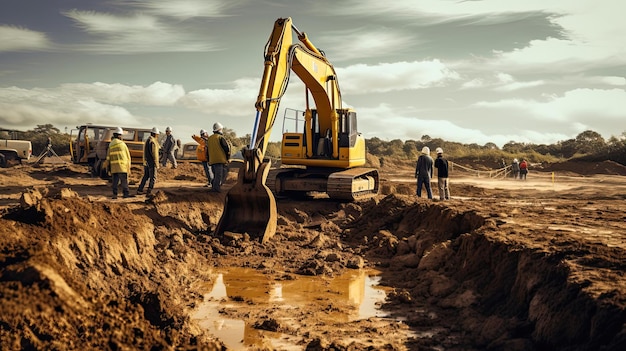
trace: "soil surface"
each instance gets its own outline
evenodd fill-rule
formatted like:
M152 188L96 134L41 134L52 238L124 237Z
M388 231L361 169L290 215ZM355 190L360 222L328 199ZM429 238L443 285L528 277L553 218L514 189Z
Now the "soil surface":
M352 350L626 350L626 167L612 162L534 165L525 181L508 178L491 178L456 169L451 172L451 201L439 201L434 179L434 200L416 197L412 163L371 160L381 171L381 194L366 201L349 203L332 201L320 195L305 199L278 199L277 234L265 245L244 235L212 236L222 211L225 194L209 192L200 164L186 163L159 169L155 196L111 199L110 182L91 176L85 166L48 162L0 169L0 350L14 350ZM197 309L212 300L207 295L223 276L214 273L230 271L235 275L254 273L267 281L263 286L240 278L238 294L228 293L214 301L219 317L244 321L247 332L237 346L227 346L218 334L203 327ZM387 296L379 306L386 314L350 319L357 307L330 283L334 278L374 271ZM292 290L312 289L321 294L298 306L287 306L272 298L278 285L284 297ZM130 190L135 193L142 169L133 166ZM234 168L223 190L227 191L238 178ZM245 288L256 289L256 294L241 293Z

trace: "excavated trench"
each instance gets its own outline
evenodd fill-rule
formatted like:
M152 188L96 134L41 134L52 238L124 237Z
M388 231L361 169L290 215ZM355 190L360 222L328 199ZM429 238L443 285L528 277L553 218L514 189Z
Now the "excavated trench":
M506 221L468 211L456 211L446 206L414 204L384 206L384 202L398 202L394 197L388 197L354 223L350 238L364 236L379 243L369 252L371 257L381 259L380 265L385 267L382 283L395 287L398 291L390 298L386 307L399 309L401 317L405 315L404 307L413 310L406 322L416 331L438 329L445 330L439 337L430 333L418 343L421 347L433 346L510 350L617 350L626 347L626 334L623 328L626 317L624 309L615 303L617 296L606 295L600 300L583 290L592 284L590 280L579 282L571 278L573 262L579 261L577 251L585 252L585 248L558 250L541 250L525 247L507 236ZM623 252L608 248L610 260L597 259L592 265L615 269L620 275L624 270ZM394 213L384 212L388 208L399 209Z
M291 336L291 343L308 350L352 349L429 350L619 350L626 348L626 314L615 296L595 296L587 289L594 283L571 279L575 253L571 249L545 250L520 244L501 216L479 212L465 205L417 202L407 196L393 195L363 203L307 202L280 202L278 231L272 243L264 245L239 237L222 243L209 235L218 218L220 202L203 194L179 194L160 192L151 202L129 203L92 202L67 191L54 193L27 192L20 205L4 212L1 222L2 238L0 286L0 342L11 349L146 348L158 349L198 347L218 350L220 346L191 317L203 300L207 282L215 281L213 269L239 266L254 269L275 281L293 280L295 276L304 275L323 278L370 267L379 271L381 285L389 288L382 310L392 318L387 321L376 316L324 325L308 320L319 305L287 311L265 305L256 309L254 300L239 296L243 311L231 307L217 311L226 318L248 319L251 327ZM314 298L331 311L351 308L335 301L329 288L329 296ZM615 261L593 262L624 272L619 253Z

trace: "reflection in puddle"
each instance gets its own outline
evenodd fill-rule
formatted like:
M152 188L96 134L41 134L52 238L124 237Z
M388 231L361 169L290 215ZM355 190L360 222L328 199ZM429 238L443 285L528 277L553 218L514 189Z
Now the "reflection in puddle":
M283 309L300 308L325 301L353 306L353 309L340 309L347 312L332 312L332 320L347 321L386 316L384 312L378 309L378 305L383 302L386 294L382 287L377 286L380 279L375 272L353 271L334 278L295 276L290 280L273 281L261 272L251 269L231 268L218 271L213 281L213 286L205 296L204 301L191 317L198 320L200 326L221 340L229 349L236 350L254 345L259 346L263 339L270 338L274 346L280 345L281 349L298 349L295 344L289 347L289 342L278 333L258 330L247 324L242 320L225 318L219 311L225 308L237 309L238 304L253 304L265 308L269 306Z

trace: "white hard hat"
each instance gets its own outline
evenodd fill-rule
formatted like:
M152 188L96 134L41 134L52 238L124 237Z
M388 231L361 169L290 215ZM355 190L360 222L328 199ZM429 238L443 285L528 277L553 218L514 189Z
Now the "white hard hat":
M200 131L200 135L206 134L208 132L206 130L202 129Z
M430 154L430 151L429 147L425 146L422 149L422 153L425 154Z
M213 127L213 131L215 132L223 129L223 127L221 123L217 122L215 123L214 123Z
M513 161L514 163L518 163L518 159L516 157Z
M169 127L170 126L166 127L165 131L167 132L171 132L171 128Z
M160 134L159 129L157 127L153 127L151 130L151 133L156 134Z
M443 154L443 149L441 147L437 147L439 148L436 148L436 153L439 154Z
M121 127L117 127L114 131L113 133L116 134L120 135L124 134L123 129Z

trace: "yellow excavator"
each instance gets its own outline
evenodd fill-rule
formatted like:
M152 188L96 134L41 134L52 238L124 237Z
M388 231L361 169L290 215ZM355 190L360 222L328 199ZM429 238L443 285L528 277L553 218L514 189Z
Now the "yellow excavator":
M237 183L227 192L223 212L215 232L219 237L228 232L248 234L251 238L266 242L276 233L277 211L274 193L281 196L295 196L312 193L326 193L330 198L350 201L378 195L379 185L378 169L361 167L366 164L366 150L365 139L357 130L357 113L348 108L343 108L337 77L333 66L321 51L311 43L304 32L300 32L293 24L291 18L278 18L265 48L265 64L258 97L255 106L257 110L250 145L242 150L243 164L239 171ZM306 86L306 109L303 113L302 132L284 132L282 137L281 154L281 167L270 172L271 161L265 158L265 153L276 118L280 101L287 87L292 70ZM308 106L310 97L314 100L315 107ZM293 32L300 42L292 42Z

